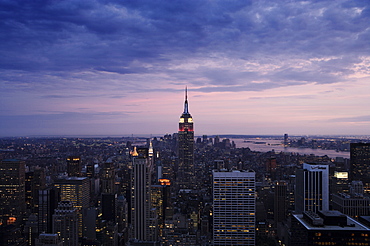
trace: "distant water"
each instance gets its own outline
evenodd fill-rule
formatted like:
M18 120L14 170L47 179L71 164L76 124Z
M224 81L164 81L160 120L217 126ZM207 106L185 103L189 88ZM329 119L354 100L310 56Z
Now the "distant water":
M350 153L346 152L331 150L316 149L306 148L295 148L289 147L285 148L282 144L282 140L273 139L257 138L230 138L230 140L235 142L237 148L249 148L253 151L267 152L273 150L276 152L286 152L304 154L313 154L317 156L322 156L326 155L331 158L339 157L348 158L350 157Z

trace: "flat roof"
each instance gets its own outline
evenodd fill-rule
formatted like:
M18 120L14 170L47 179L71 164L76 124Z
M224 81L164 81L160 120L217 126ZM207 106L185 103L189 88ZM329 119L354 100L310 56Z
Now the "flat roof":
M311 224L307 221L303 219L303 215L301 214L293 214L293 215L301 224L305 226L307 230L342 230L357 231L361 230L366 231L370 231L370 229L364 225L358 222L350 217L346 215L345 215L347 218L347 225L354 225L352 226L343 226L345 227L339 226L330 225L316 226Z

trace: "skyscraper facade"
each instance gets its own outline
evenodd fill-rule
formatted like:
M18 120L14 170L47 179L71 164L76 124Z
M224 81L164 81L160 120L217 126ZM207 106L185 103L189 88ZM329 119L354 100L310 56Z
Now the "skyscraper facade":
M83 215L82 210L89 207L90 197L90 185L88 177L67 177L69 178L60 179L55 181L54 185L60 193L60 197L61 201L72 201L74 208L76 208L78 216L78 226L79 236L82 237L83 235Z
M132 230L132 234L131 238L136 240L143 241L155 241L156 237L155 232L155 226L151 224L152 219L151 202L150 192L151 184L151 172L153 164L152 160L149 155L150 154L148 148L138 148L136 153L135 151L133 155L132 165L133 171L132 170L131 189L131 202L132 208L131 213Z
M213 170L213 245L255 245L255 172L251 171L221 171Z
M185 94L185 98L184 109L183 113L180 118L179 124L178 139L178 170L177 174L176 183L180 188L193 188L194 172L194 137L193 120L191 114L189 113L187 95L187 88Z
M351 181L356 181L354 180L362 181L364 186L365 192L366 193L370 193L370 143L351 143L350 146L350 177Z
M69 177L77 177L81 176L82 167L81 164L81 158L78 156L69 156L67 159L67 172Z
M68 246L78 246L78 222L77 211L71 201L61 201L58 206L53 216L53 233L58 234L63 242L63 245Z
M12 159L5 159L0 162L0 225L11 224L15 223L21 220L22 217L25 210L25 162L20 160Z
M303 168L296 171L296 178L295 201L295 209L296 213L301 213L305 211L311 211L316 213L320 210L329 210L329 165L312 164L304 163Z
M286 217L287 205L288 204L287 197L287 183L284 181L277 181L279 182L275 182L274 197L274 222L276 227L278 223L283 221Z

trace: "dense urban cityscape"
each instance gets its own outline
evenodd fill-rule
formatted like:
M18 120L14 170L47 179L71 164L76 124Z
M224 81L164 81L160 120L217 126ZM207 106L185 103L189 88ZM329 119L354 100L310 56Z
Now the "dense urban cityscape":
M190 114L186 90L185 95L184 110L180 117L178 132L161 136L83 137L6 137L0 139L0 245L7 245L160 245L339 245L370 245L370 137L290 136L286 133L279 136L242 136L195 135L193 118ZM329 156L300 153L301 149L331 151ZM240 147L241 142L245 145L264 145L267 151L256 151L249 147Z
M0 0L0 246L295 246L370 246L370 0L177 0L173 1L133 0Z

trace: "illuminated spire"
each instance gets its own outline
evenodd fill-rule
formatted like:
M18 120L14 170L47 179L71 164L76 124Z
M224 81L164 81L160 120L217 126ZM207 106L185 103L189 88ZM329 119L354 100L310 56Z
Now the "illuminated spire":
M138 156L137 149L135 145L133 152L132 150L130 153L132 156Z
M185 92L185 97L184 110L183 114L189 114L188 107L187 92L187 87L186 85Z

